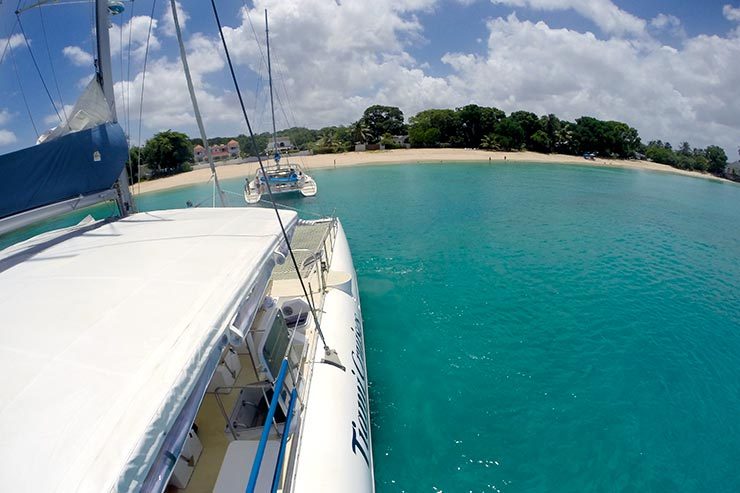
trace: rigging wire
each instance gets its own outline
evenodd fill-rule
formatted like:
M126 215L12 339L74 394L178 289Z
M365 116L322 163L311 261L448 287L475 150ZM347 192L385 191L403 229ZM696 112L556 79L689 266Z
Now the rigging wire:
M17 22L32 60L47 95L49 99L60 122L63 122L55 103L51 95L47 85L41 72L35 57L32 50L21 21L20 19L20 15L17 15Z
M123 84L124 74L124 66L123 59L124 55L123 51L123 34L124 16L122 15L120 16L119 39L119 43L120 79ZM121 100L123 112L123 123L125 129L126 123L126 106L125 91L123 90L123 86L121 86ZM126 131L126 135L128 138L128 131Z
M97 70L97 60L99 59L97 51L96 28L96 24L95 20L96 16L96 7L95 2L90 2L90 22L89 39L91 46L91 51L95 65Z
M275 201L271 187L267 179L266 184L269 197L289 253L304 295L313 315L316 325L317 332L321 339L326 357L323 361L343 369L345 367L339 363L338 358L335 351L329 348L320 325L316 310L303 279L280 214ZM248 130L253 149L257 155L259 166L264 176L268 176L265 170L262 159L257 151L256 141L245 107L226 42L215 2L215 0L210 0L229 68L238 98L243 116Z
M17 80L23 101L28 114L30 120L37 138L39 137L39 133L33 118L23 87L20 77L16 62L12 45L9 45L10 56L13 68L16 75Z
M263 127L264 121L264 115L266 111L265 105L259 105L263 100L260 96L263 89L262 86L267 77L263 77L263 70L267 71L266 62L266 58L263 51L260 39L254 27L246 0L243 0L243 4L252 33L259 51L260 56L259 60L260 62L256 72L257 74L257 86L254 94L255 98L254 108L258 115L258 122L260 127Z
M43 10L40 6L38 9L41 25L44 42L49 61L52 77L58 94L62 112L64 115L64 123L69 121L66 111L64 103L56 74L51 53L49 46L45 23L43 14Z
M285 77L280 65L276 63L276 67L283 90L286 95L287 105L292 117L292 122L285 111L285 109L281 99L279 91L275 91L275 96L278 101L278 105L287 125L297 127L297 123L298 121L293 110L288 91L284 81ZM246 11L248 21L255 40L260 54L261 68L265 63L265 55L262 49L262 44L254 26L245 0L243 0L243 4ZM305 163L301 156L298 156L301 165L305 167ZM286 155L286 159L288 159L290 155ZM261 76L258 80L262 82Z
M138 193L141 193L140 187L141 177L141 155L142 153L141 142L143 109L146 73L151 34L155 8L157 0L153 0L147 37L143 64L142 79L139 110L138 129L138 141L137 164L137 177Z
M128 35L127 60L126 90L126 98L127 102L126 107L126 119L127 133L130 139L130 118L131 108L130 110L131 102L130 90L131 82L131 53L133 22L135 2L132 0L131 4L130 15L128 26L129 30Z
M285 84L285 78L280 64L277 64L278 79L279 79L286 97L286 104L283 104L280 95L279 91L276 91L276 95L281 113L282 113L288 127L297 127L297 119L293 111L289 93ZM292 122L285 111L286 105L292 116ZM297 156L303 167L305 167L305 163L302 156Z
M180 56L193 109L194 114L198 127L201 138L204 142L206 150L206 154L212 175L213 183L213 195L212 206L215 207L217 190L221 202L221 206L227 206L227 199L220 185L208 140L198 103L190 71L180 25L178 17L176 0L170 0L171 10L175 32L179 46Z

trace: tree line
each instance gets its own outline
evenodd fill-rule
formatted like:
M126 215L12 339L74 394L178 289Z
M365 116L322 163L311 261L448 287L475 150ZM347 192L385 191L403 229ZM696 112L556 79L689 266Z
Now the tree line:
M617 121L606 121L584 115L573 122L562 120L553 114L539 116L529 111L516 111L508 115L498 108L470 104L456 109L430 109L419 112L406 122L403 112L397 107L378 105L369 106L357 121L347 126L330 126L315 130L302 127L293 127L277 132L282 137L288 137L296 150L307 150L317 153L334 153L354 150L356 144L382 144L389 149L404 144L417 148L477 148L499 151L517 151L526 150L543 153L557 153L573 155L595 155L606 158L645 159L683 169L722 174L727 163L727 156L722 148L712 145L705 148L693 148L685 141L675 151L670 144L658 140L643 144L637 130L625 123ZM193 145L202 144L201 139L192 139L182 133L169 130L155 135L140 149L132 146L130 162L135 164L140 159L154 177L188 170L193 157ZM243 157L264 155L272 136L268 131L255 135L256 149L249 137L243 134L233 137L219 137L208 139L209 145L224 144L233 138L239 142ZM131 168L133 180L137 180L135 165Z

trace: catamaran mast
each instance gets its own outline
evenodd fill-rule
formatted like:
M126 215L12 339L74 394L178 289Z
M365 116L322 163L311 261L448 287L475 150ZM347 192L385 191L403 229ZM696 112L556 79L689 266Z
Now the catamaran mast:
M200 134L204 145L208 162L211 170L215 188L218 191L221 205L225 207L227 205L225 195L219 184L215 166L200 112L196 97L187 59L178 18L175 0L170 0L172 14L182 62L187 82L188 88Z
M117 122L115 99L112 71L112 63L110 49L109 26L109 9L107 0L96 0L96 29L97 51L96 75L101 84L105 98L108 104L113 122ZM117 181L117 202L120 216L125 217L133 210L134 206L129 187L129 178L125 165Z
M269 36L268 21L267 10L265 8L266 44L268 67L268 75L271 109L273 133L273 150L276 156L275 163L279 169L279 155L277 145L276 130L275 115L273 93L273 89L271 67Z

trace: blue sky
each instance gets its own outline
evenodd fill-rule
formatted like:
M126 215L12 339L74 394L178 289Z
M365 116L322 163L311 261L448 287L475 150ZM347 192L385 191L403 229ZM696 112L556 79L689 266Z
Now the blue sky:
M250 26L250 18L262 43L264 7L269 9L279 95L278 127L297 125L315 127L353 122L372 103L399 105L408 118L422 109L460 106L471 102L512 111L521 109L573 119L585 115L624 121L636 127L645 141L658 138L676 143L686 140L697 146L719 143L734 160L740 140L740 3L721 1L557 0L340 0L263 0L257 1L223 0L218 2L254 126L263 131L269 126L264 63ZM91 6L75 4L43 7L46 41L38 9L21 13L21 20L56 107L71 106L92 73ZM32 145L36 137L22 99L24 92L39 133L59 122L18 30L14 12L19 0L2 0L0 7L0 54L7 52L0 66L0 153ZM188 53L209 136L234 135L244 132L208 1L182 0L181 4ZM158 0L154 10L154 28L144 95L142 139L168 127L196 135L172 29L166 14L169 2ZM135 0L122 16L114 17L111 32L119 115L134 145L138 142L138 102L141 89L143 53L152 0ZM129 27L133 41L129 68L127 45ZM57 78L52 77L47 41ZM17 73L7 47L12 45ZM123 37L123 54L117 47Z

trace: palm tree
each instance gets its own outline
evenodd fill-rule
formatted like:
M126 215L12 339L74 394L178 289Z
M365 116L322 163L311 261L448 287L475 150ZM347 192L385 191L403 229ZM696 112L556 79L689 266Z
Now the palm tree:
M336 140L334 132L328 132L322 137L321 141L323 147L332 148L336 146Z
M555 132L555 143L554 147L557 152L568 153L573 151L573 143L575 136L571 123L563 122L562 126Z
M353 138L356 143L360 143L362 144L366 143L370 134L370 130L363 118L351 125L351 130Z
M491 150L498 150L499 148L498 142L495 134L491 133L483 137L480 144L480 148Z

